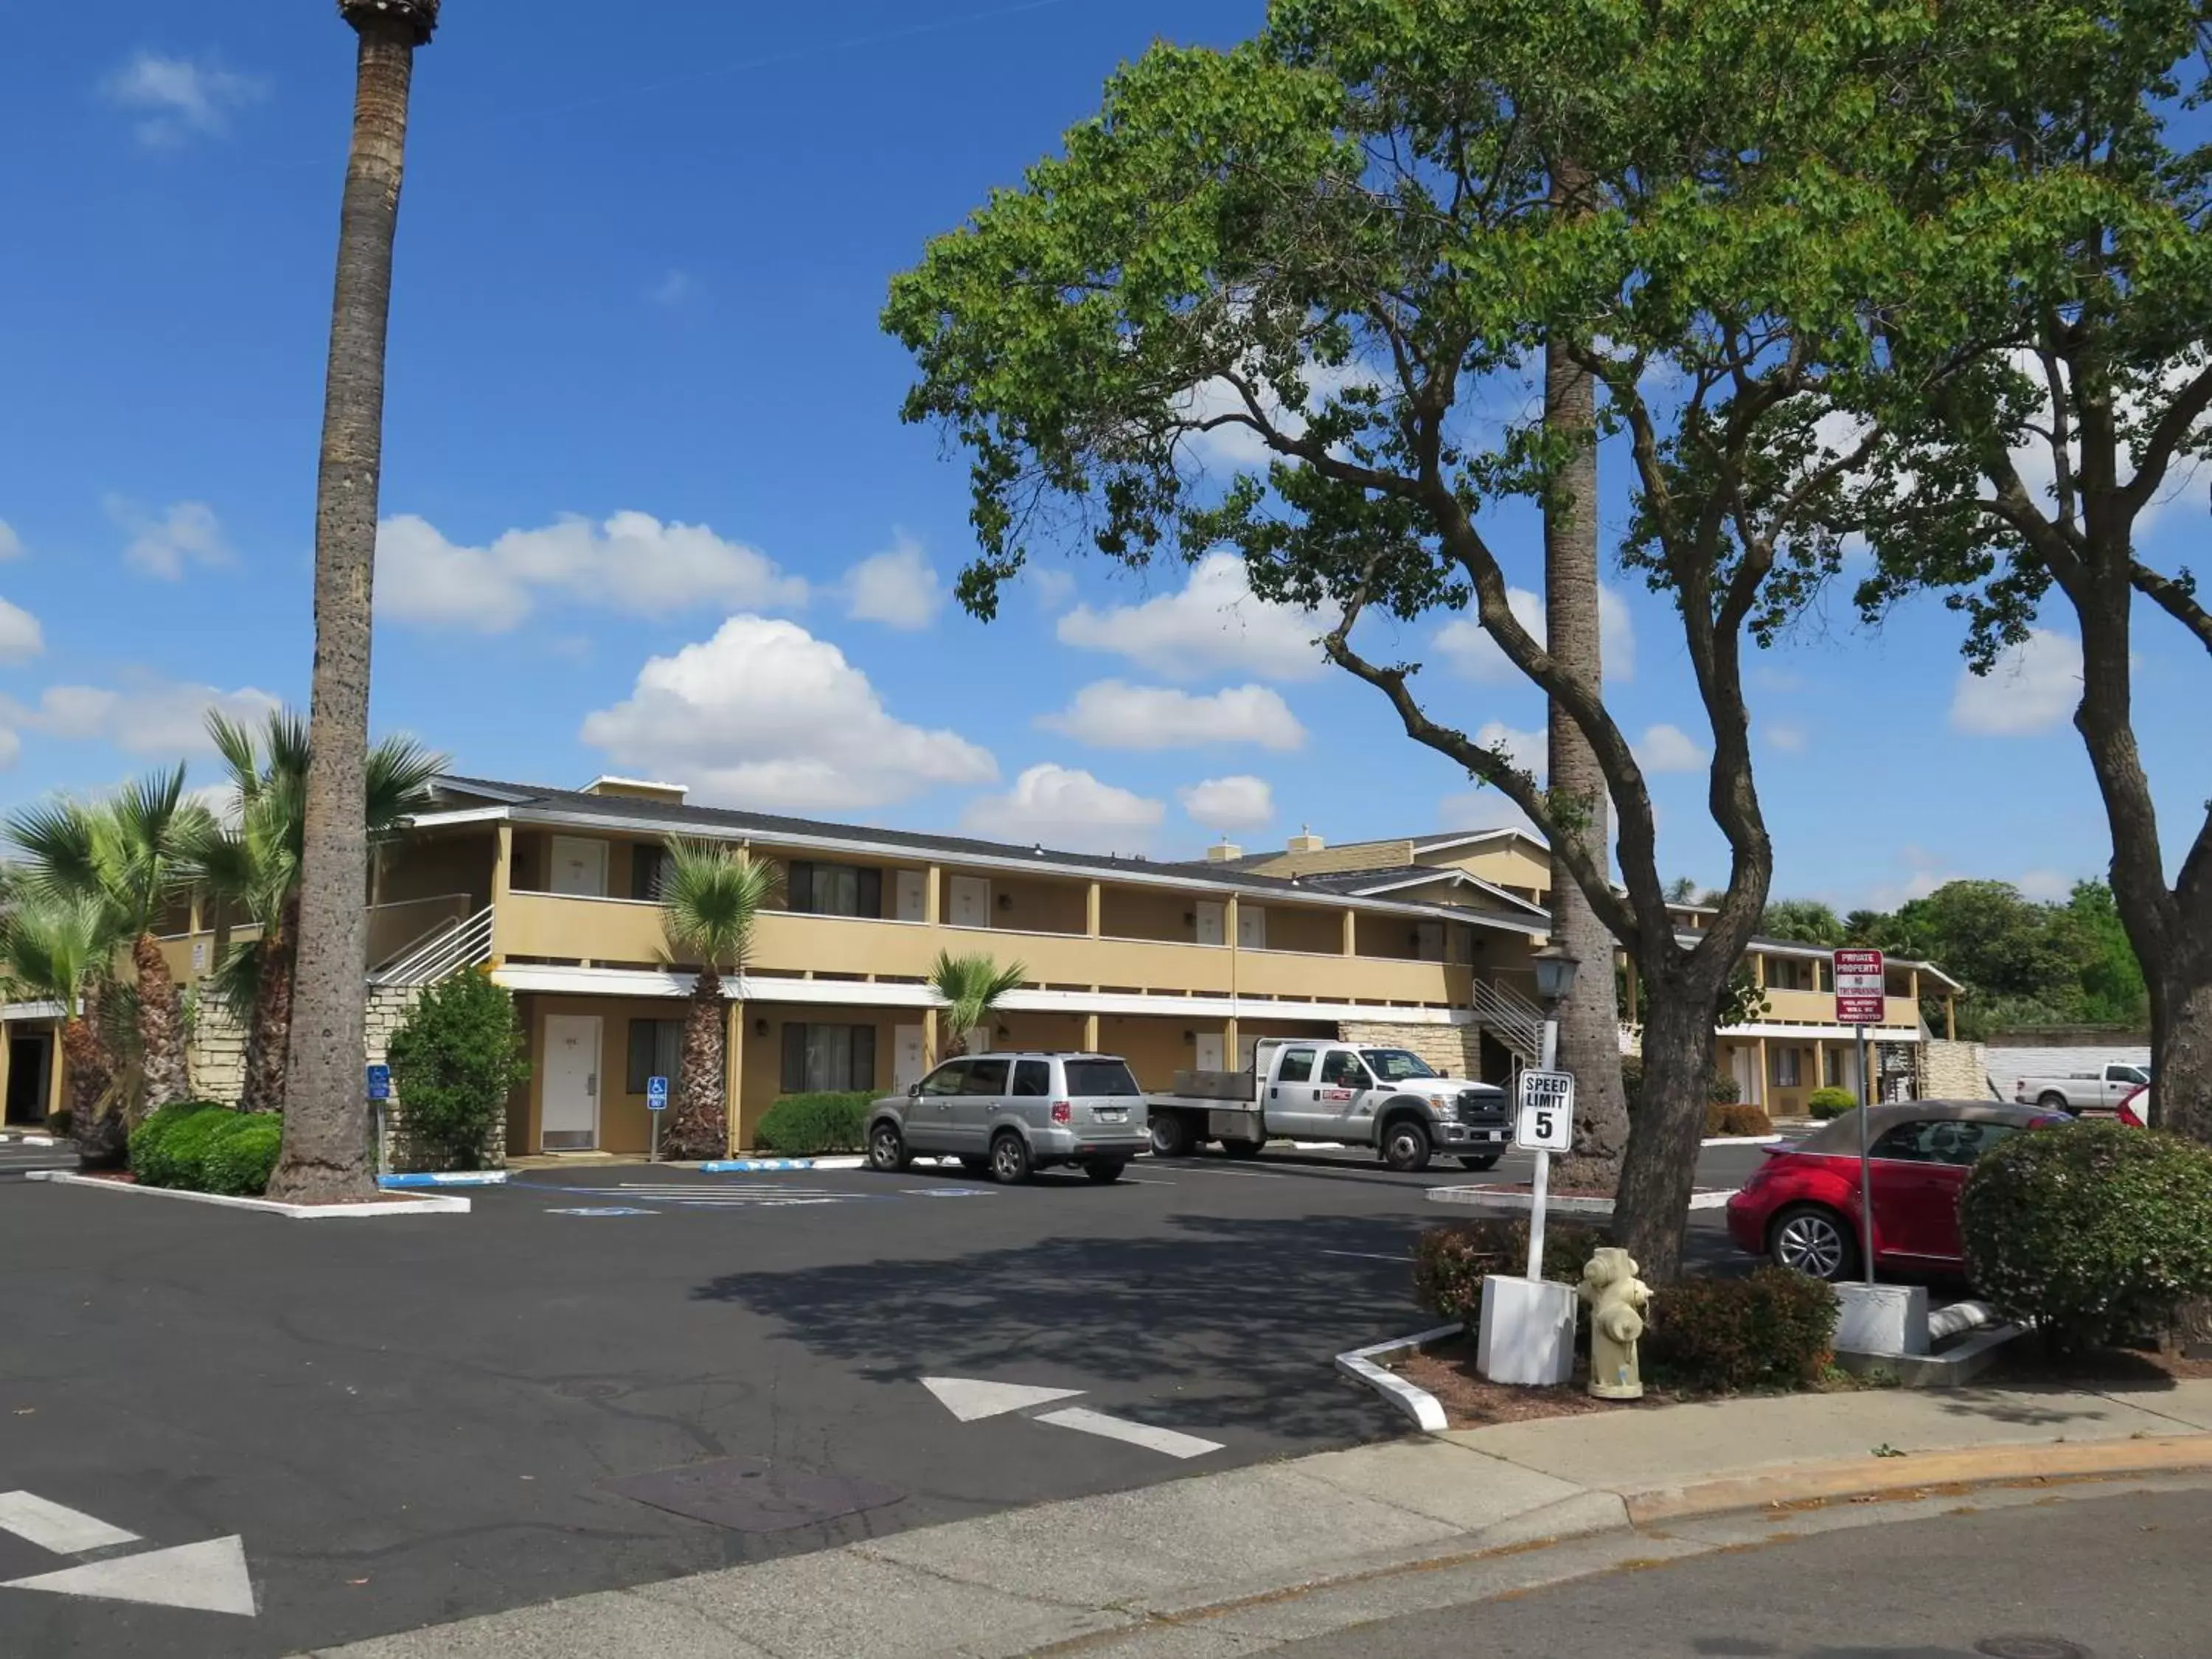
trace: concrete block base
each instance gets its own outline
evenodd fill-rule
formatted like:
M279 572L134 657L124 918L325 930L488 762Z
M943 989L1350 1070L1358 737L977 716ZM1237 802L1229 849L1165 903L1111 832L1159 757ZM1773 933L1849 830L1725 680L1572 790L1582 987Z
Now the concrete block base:
M1899 1357L1924 1357L1929 1351L1928 1292L1924 1286L1842 1283L1834 1286L1840 1310L1834 1343L1838 1352Z
M1491 1276L1485 1278L1476 1364L1481 1376L1493 1382L1528 1386L1556 1386L1571 1380L1578 1301L1573 1285L1513 1277Z

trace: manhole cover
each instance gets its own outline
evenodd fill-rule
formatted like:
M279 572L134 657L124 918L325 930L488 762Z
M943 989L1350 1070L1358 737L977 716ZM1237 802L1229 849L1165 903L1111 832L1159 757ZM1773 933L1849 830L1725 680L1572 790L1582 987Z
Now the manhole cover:
M797 1466L744 1458L728 1458L601 1481L603 1489L667 1511L742 1532L769 1533L808 1525L897 1502L902 1492L870 1482L824 1474Z
M2089 1649L2063 1638L2026 1635L2005 1635L1989 1638L1976 1643L1974 1651L1990 1659L2094 1659Z

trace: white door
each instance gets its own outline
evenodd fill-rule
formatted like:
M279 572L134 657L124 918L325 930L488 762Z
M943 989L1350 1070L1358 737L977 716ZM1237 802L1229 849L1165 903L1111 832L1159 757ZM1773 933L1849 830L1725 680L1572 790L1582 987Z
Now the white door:
M925 872L915 870L897 870L896 873L896 919L908 922L921 922L927 921L927 877Z
M1264 908L1241 902L1238 908L1237 943L1239 949L1264 950L1267 946L1266 912Z
M1225 907L1222 902L1200 901L1196 903L1194 908L1195 939L1199 945L1218 946L1224 944Z
M548 1015L545 1020L545 1050L541 1096L541 1149L545 1151L589 1150L597 1146L599 1137L599 1080L602 1020L598 1016Z
M1224 1034L1200 1032L1195 1037L1195 1068L1203 1071L1221 1071L1225 1069Z
M551 841L551 866L550 890L559 895L604 897L606 894L608 844L601 840L555 836Z
M990 927L990 886L987 878L955 876L950 878L950 924L957 927L982 928Z
M895 1092L902 1093L923 1075L925 1068L924 1026L915 1024L895 1027L893 1089Z

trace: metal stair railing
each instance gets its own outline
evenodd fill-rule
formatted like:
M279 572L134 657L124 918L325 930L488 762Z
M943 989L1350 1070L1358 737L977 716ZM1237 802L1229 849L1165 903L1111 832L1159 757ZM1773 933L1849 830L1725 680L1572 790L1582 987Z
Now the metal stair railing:
M1544 1012L1538 1005L1499 982L1478 979L1473 981L1471 1005L1479 1020L1525 1065L1534 1066L1540 1059Z
M428 985L490 959L493 909L489 906L473 915L459 921L447 921L390 961L369 973L370 982L381 985Z

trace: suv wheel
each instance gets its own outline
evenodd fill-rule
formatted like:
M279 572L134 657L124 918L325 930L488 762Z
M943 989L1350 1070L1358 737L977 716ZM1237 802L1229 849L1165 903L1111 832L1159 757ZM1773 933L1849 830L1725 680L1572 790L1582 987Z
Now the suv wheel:
M1431 1154L1431 1144L1426 1132L1416 1119L1402 1116L1387 1126L1383 1133L1382 1152L1384 1164L1393 1170L1409 1173L1419 1172L1427 1168Z
M1857 1249L1847 1222L1837 1212L1818 1206L1802 1205L1786 1209L1777 1218L1770 1234L1770 1255L1775 1265L1832 1282L1847 1277L1856 1267Z
M898 1127L895 1122L886 1120L877 1124L869 1133L868 1160L871 1169L890 1174L902 1172L910 1167L911 1158Z
M1013 1185L1025 1182L1030 1178L1033 1166L1030 1149L1024 1138L1018 1133L1009 1130L1001 1132L993 1142L990 1152L990 1166L993 1178L1001 1184Z
M1083 1166L1085 1174L1091 1182L1100 1184L1109 1184L1118 1181L1123 1173L1125 1167L1124 1161L1118 1159L1099 1159L1089 1162Z

